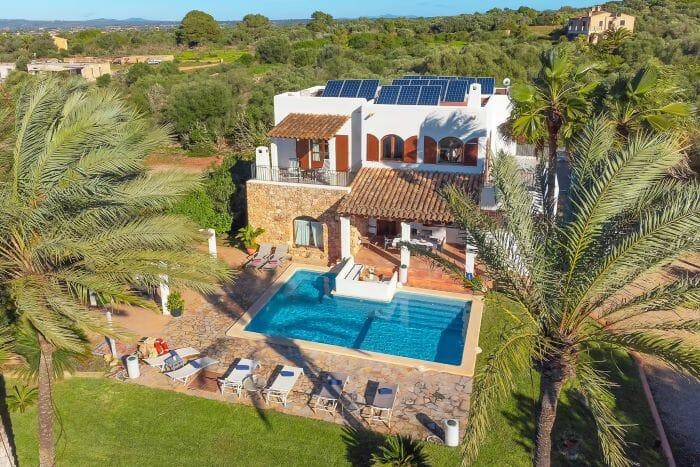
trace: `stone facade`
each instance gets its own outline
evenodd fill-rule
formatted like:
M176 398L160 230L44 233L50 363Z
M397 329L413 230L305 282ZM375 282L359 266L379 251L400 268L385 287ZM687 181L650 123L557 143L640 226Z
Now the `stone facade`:
M291 255L296 258L316 260L330 264L340 259L340 229L337 208L342 198L350 191L346 188L337 188L299 185L252 180L247 182L248 223L254 227L261 227L266 231L258 240L259 242L284 243L289 245ZM309 247L295 247L293 220L304 216L313 218L323 224L324 249Z

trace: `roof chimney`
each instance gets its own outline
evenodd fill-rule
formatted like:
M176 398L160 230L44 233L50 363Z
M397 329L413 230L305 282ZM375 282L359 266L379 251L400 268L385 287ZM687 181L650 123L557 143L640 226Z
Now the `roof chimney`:
M468 98L467 103L467 108L477 108L481 107L481 85L477 83L472 83L469 88Z

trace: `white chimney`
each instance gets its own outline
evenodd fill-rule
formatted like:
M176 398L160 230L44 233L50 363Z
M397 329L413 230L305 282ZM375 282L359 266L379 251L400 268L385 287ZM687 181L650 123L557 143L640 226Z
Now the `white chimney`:
M270 153L269 148L262 146L257 147L255 152L256 154L256 166L261 167L270 167Z
M481 107L481 87L479 83L474 83L470 85L469 90L467 104L467 108L477 108Z

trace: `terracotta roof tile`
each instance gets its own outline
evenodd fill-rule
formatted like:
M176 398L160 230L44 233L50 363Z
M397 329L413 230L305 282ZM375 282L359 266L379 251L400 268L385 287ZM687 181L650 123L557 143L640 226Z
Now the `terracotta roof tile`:
M352 185L351 192L343 198L338 209L339 215L356 215L386 219L403 220L414 220L426 222L449 223L454 221L447 205L440 193L441 188L451 185L456 185L478 199L478 193L481 186L481 175L383 168L365 168L361 169Z
M268 132L268 137L306 139L330 139L334 137L343 125L349 118L349 116L339 115L290 113L278 124Z

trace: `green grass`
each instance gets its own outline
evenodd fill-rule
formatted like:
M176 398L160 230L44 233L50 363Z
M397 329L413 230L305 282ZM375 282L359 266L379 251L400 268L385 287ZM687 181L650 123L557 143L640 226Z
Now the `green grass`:
M379 436L349 437L343 426L267 411L259 412L248 406L226 403L101 379L74 378L55 384L55 401L59 415L57 430L62 429L57 451L59 465L217 465L266 466L273 465L318 466L366 465L366 459L381 441ZM526 372L521 375L513 398L506 402L495 417L491 436L483 445L476 466L525 466L530 464L531 441L534 431L533 414L537 380ZM620 422L629 425L629 441L633 444L630 456L644 466L663 465L660 454L654 449L655 432L637 376L636 369L629 356L598 353L595 358L606 359L611 378L620 384L618 413ZM555 455L555 465L601 465L594 428L581 400L568 388L564 393L555 430L555 445L559 445L563 435L573 435L582 441L580 460L567 462L559 453ZM12 415L13 427L21 465L37 465L36 424L36 408L25 413ZM484 314L480 343L485 355L499 343L499 332L506 323L505 313L498 313L498 306L506 302L495 294L488 298ZM431 444L426 447L432 466L455 466L459 464L459 451Z
M227 49L188 50L177 52L175 56L177 60L183 62L188 65L192 62L203 63L209 63L223 61L223 63L230 63L234 62L242 56L245 52L244 50L234 49L227 48Z
M538 395L538 381L536 373L527 371L517 376L518 383L512 398L503 405L493 421L492 435L481 448L477 464L487 466L510 465L529 465L535 429L534 412ZM628 425L629 456L644 466L664 465L660 452L654 448L656 433L634 362L627 354L597 351L591 356L602 363L601 367L608 371L609 378L620 386L615 391L618 405L616 412L620 423ZM552 460L555 465L580 466L603 465L597 441L594 423L578 394L570 387L564 389L554 430L555 455ZM480 344L484 351L481 355L485 356L500 343L500 331L508 323L505 313L498 313L499 305L515 310L507 301L497 294L493 294L488 297L483 317ZM558 450L564 438L572 436L581 441L578 460L573 461L564 458Z

